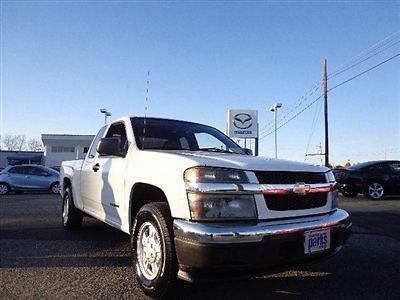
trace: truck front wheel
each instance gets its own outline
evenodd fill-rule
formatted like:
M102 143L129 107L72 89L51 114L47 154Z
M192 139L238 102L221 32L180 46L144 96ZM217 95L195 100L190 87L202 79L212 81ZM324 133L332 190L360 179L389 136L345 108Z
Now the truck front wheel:
M139 211L136 217L131 239L133 262L136 268L136 279L143 291L148 295L155 298L160 298L166 295L169 289L175 281L177 274L177 263L173 238L172 221L167 203L156 202L144 205Z
M82 223L83 217L83 213L76 208L73 203L72 192L70 188L71 187L67 187L64 194L63 200L62 213L62 217L63 227L67 230L76 230L80 228Z

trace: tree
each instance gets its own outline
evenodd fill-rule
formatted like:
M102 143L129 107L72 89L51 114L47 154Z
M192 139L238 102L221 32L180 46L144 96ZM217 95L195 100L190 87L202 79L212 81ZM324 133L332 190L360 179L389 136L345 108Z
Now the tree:
M15 135L7 134L3 139L3 144L6 149L6 150L13 151L19 151L23 150L23 149L26 144L26 139L25 135Z
M27 144L28 150L33 151L41 151L43 150L43 146L41 142L38 139L32 138L28 140Z
M19 151L23 150L26 144L26 136L24 135L15 135L16 141L16 147L18 151Z

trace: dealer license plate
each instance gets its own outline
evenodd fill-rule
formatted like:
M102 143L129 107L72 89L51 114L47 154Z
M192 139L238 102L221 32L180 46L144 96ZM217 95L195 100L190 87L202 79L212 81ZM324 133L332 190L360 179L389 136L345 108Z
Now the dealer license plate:
M307 254L326 250L330 248L330 229L319 229L317 230L312 230L304 232L305 239L304 246L304 250L305 254Z

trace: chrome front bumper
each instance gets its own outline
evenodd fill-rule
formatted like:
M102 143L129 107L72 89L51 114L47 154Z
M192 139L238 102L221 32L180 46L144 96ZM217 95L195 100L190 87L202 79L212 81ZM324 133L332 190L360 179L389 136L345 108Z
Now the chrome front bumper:
M345 211L341 209L335 209L327 214L271 221L262 221L255 224L214 223L203 223L193 222L185 220L175 219L173 224L175 237L200 243L208 244L245 243L260 242L266 237L284 235L282 234L296 233L317 228L340 227L347 230L351 225L349 218L349 214Z

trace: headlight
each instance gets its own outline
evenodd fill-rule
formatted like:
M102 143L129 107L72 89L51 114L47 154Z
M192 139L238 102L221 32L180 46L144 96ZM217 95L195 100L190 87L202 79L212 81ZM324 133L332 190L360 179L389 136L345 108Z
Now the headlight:
M218 194L202 194L188 193L188 197L191 214L191 218L194 220L248 220L257 218L257 216L254 198L252 195L240 195Z
M246 171L233 169L223 168L201 167L196 167L188 169L184 173L184 178L185 182L190 183L248 183L249 180L245 172Z
M334 175L332 171L328 171L326 174L327 181L330 183L332 183L336 182L335 176Z

